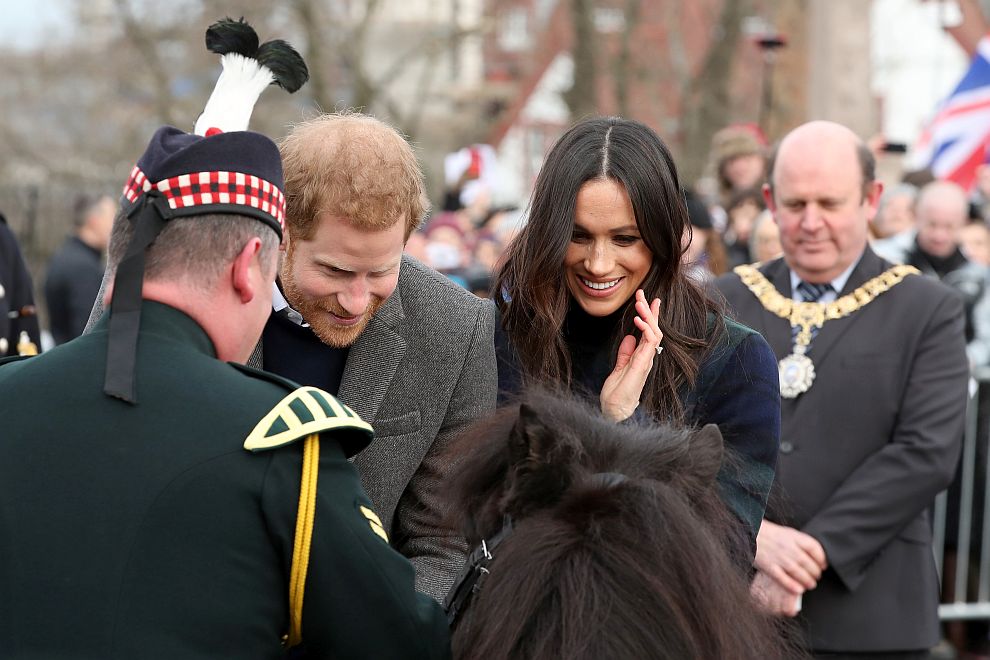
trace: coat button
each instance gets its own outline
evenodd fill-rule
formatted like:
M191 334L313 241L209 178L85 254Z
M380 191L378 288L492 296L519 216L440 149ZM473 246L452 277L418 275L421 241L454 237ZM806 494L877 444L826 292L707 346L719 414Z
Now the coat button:
M793 444L788 441L781 441L779 449L780 453L787 454L793 452L794 448Z

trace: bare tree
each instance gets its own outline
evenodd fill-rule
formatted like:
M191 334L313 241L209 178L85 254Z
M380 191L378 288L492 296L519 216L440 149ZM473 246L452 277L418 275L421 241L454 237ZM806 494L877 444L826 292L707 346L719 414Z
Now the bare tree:
M571 116L575 119L594 114L598 106L597 99L598 62L599 56L598 41L594 20L595 0L570 0L571 16L574 34L572 53L574 64L573 84L565 95L565 100L571 112Z
M160 36L153 33L148 24L143 24L135 18L131 4L128 0L115 0L115 6L122 25L125 37L140 58L141 66L136 69L147 73L150 84L146 87L152 91L155 101L155 113L161 123L174 124L173 98L171 94L171 79L165 67L165 63L159 51Z
M693 181L702 173L707 157L710 139L714 132L732 120L729 85L731 78L733 60L740 40L742 19L752 11L752 0L729 0L724 3L718 18L712 29L711 43L700 69L690 81L684 91L682 111L683 125L683 146L679 166L683 181Z
M641 14L641 0L626 0L624 11L624 24L622 32L618 56L614 59L613 75L618 113L622 116L629 116L630 112L629 97L630 77L635 77L636 73L631 55L632 47L632 37L638 25ZM679 6L679 3L668 3L674 6Z

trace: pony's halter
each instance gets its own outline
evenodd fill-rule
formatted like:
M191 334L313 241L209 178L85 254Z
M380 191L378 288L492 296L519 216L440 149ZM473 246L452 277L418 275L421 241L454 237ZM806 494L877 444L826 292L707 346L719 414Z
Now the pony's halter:
M464 567L445 598L443 606L446 613L449 627L453 628L456 621L470 603L473 595L479 591L489 573L488 566L494 558L494 553L505 539L510 535L513 529L512 517L505 513L502 527L491 539L485 540L471 552Z

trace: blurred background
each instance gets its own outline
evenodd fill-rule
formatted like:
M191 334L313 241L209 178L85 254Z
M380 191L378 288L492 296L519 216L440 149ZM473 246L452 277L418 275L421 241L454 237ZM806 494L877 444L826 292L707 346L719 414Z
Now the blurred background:
M173 0L167 3L145 0L0 0L0 209L18 237L35 282L43 325L47 324L42 292L47 261L79 223L79 196L106 193L115 198L154 128L166 123L190 130L219 73L218 57L205 51L204 29L219 16L245 17L263 39L285 38L298 48L309 64L312 80L296 95L266 92L255 111L251 127L278 140L292 123L322 110L358 109L395 124L416 146L427 176L434 212L426 230L412 238L408 249L483 296L486 272L523 219L530 186L550 145L575 119L594 114L619 114L654 126L675 152L685 187L695 190L711 215L695 225L724 237L730 226L731 195L753 182L726 189L721 165L756 146L763 151L788 129L813 117L844 122L876 146L884 179L895 184L912 165L912 151L939 104L960 81L989 26L990 0L365 0Z

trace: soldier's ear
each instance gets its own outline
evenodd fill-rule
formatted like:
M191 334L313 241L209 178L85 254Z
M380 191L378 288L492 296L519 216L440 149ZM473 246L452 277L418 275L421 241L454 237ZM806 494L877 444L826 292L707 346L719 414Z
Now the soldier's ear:
M261 263L261 250L262 246L261 239L255 236L249 240L235 258L231 266L230 277L230 283L242 305L249 303L260 293L259 289L260 283L255 273L267 273L266 265Z

